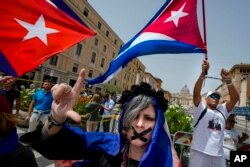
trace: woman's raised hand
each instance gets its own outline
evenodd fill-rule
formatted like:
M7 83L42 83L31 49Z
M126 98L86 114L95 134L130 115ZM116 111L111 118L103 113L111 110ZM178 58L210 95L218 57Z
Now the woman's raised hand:
M52 87L51 91L52 91L53 100L52 107L52 115L55 120L60 123L64 122L66 118L70 118L77 122L80 122L81 120L81 116L77 113L73 111L73 108L78 98L82 87L84 82L85 73L85 69L82 69L75 84L73 88L67 84L66 83L56 84L56 85Z

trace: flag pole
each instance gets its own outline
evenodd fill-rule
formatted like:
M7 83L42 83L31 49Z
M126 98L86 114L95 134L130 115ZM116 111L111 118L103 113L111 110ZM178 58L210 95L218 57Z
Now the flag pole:
M203 30L204 34L204 43L207 50L207 48L206 33L206 26L205 11L205 2L206 1L202 0L202 8L203 22L203 28L204 32ZM206 52L205 55L205 60L208 60L208 57Z
M206 27L205 12L205 0L202 0L202 11L203 21L203 25L204 39L205 48L207 49L207 45L206 34ZM208 61L208 57L206 52L205 55L205 61ZM209 74L208 73L206 69L205 75ZM204 82L204 87L205 85L205 80Z

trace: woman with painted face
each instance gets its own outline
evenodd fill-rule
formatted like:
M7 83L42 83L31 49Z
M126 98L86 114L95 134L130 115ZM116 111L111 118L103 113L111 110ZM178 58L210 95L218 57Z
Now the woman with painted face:
M168 102L161 94L157 94L148 84L144 83L132 86L131 90L124 91L120 101L122 105L122 112L120 113L119 128L119 134L100 132L85 132L81 129L76 127L71 127L64 123L67 117L72 118L79 123L81 117L72 110L84 81L84 70L82 70L74 87L72 88L65 84L57 84L52 89L53 97L52 112L48 120L42 129L23 135L20 140L31 145L35 149L48 159L71 159L75 160L84 159L78 166L109 167L160 167L176 167L180 165L178 159L172 146L169 133L167 131L167 125L163 113L167 110Z

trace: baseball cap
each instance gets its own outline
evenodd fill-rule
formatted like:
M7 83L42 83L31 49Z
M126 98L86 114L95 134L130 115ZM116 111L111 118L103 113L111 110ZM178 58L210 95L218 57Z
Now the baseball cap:
M206 96L207 99L210 95L215 94L219 95L221 98L221 94L217 91L209 91Z
M1 94L0 95L0 112L10 113L11 115L12 111L12 108L8 100L5 95Z

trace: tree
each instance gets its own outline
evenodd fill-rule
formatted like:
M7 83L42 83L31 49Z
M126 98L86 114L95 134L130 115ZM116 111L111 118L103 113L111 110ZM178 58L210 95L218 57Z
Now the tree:
M169 129L171 134L173 134L178 131L184 131L191 132L193 128L192 127L192 117L186 114L185 111L185 110L181 104L176 104L174 105L170 105L166 113L165 112L165 117L168 123Z
M120 87L110 84L104 84L103 87L104 92L107 92L111 94L117 94L122 92L122 89Z
M173 135L178 131L182 131L191 132L193 131L192 122L192 117L189 115L185 113L185 110L181 104L176 104L174 105L170 105L168 109L165 114L165 117L167 121L169 128L170 133ZM177 145L176 143L175 147L176 151L180 154L182 149L182 151L186 151L189 149L188 146Z

